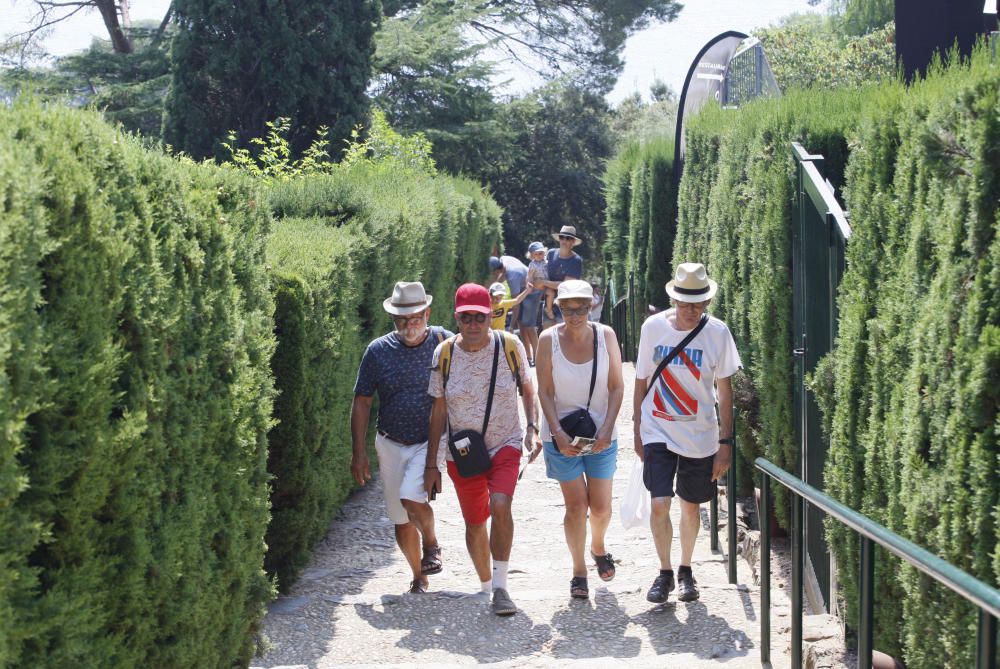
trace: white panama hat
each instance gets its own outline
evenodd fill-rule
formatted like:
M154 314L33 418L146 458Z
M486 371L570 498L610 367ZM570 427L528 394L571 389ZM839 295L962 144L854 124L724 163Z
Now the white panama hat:
M400 281L395 284L391 297L383 301L383 307L390 315L409 315L421 312L431 305L433 297L427 294L421 282L410 282Z
M674 278L666 284L665 289L667 294L672 298L681 302L698 303L711 299L717 293L718 285L714 280L708 278L708 274L704 265L700 263L681 263L676 270Z

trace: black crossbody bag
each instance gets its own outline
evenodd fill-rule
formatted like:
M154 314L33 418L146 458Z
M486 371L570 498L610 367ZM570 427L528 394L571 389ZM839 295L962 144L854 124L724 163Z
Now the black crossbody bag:
M448 446L459 475L466 478L476 476L489 470L491 462L485 440L494 396L501 343L494 333L494 352L492 373L482 431L464 430L452 434L449 422L449 435Z
M709 318L708 314L703 314L698 324L659 364L656 370L650 379L645 392L643 400L647 397L650 390L656 382L662 372L673 360L695 337L705 326Z
M597 340L598 333L596 326L592 325L594 336L592 371L587 405L586 409L578 409L562 418L559 422L562 429L571 440L576 437L592 438L596 437L597 427L589 411L589 407L595 387L596 380L598 347Z

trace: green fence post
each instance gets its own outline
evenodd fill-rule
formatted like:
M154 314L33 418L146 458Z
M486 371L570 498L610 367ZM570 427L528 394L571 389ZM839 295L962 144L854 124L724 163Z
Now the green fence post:
M770 559L771 547L770 524L770 476L762 472L760 510L761 551L761 569L760 573L761 583L760 605L761 627L761 648L760 652L762 665L770 662L770 598Z
M792 565L791 622L791 669L802 669L803 615L803 581L804 561L803 557L804 545L804 500L793 492L792 507Z
M710 548L713 553L719 551L718 526L719 522L718 515L718 490L716 485L715 493L710 501L710 523L711 529Z
M992 669L996 667L997 661L996 643L997 633L997 619L980 607L979 614L979 622L977 636L977 648L976 669Z
M860 592L858 634L858 669L868 669L872 668L873 640L874 590L874 559L875 545L872 540L860 535Z

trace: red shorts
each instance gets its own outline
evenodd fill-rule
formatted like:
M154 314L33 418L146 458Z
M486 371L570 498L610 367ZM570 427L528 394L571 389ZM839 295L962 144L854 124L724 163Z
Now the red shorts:
M460 476L454 463L450 459L447 463L448 473L454 485L464 520L471 525L484 524L490 515L489 497L493 493L502 493L512 498L517 480L521 457L520 449L510 446L504 446L491 458L491 468L482 474L468 478Z

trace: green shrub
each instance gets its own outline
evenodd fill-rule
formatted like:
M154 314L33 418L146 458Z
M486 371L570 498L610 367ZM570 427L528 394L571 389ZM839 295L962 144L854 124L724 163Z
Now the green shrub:
M839 301L841 317L838 345L827 364L833 369L833 382L825 403L832 408L827 483L831 492L892 529L995 587L1000 579L997 514L1000 509L1000 483L997 479L997 408L1000 401L1000 238L997 234L997 212L1000 199L1000 75L985 54L978 54L970 65L939 72L872 109L861 124L848 169L848 199L856 232L848 247L848 267ZM971 667L976 609L912 569L886 558L878 576L879 647L903 650L908 667ZM856 541L839 531L831 532L831 542L841 560L851 560ZM853 613L857 575L845 568L841 573Z
M225 667L250 661L255 630L273 590L262 569L267 512L266 433L270 425L272 388L268 366L273 346L270 297L263 268L263 242L270 220L245 178L214 168L185 163L148 151L88 113L23 103L0 109L0 339L0 587L0 666L65 667L70 666Z
M267 246L274 277L278 344L272 366L280 394L275 405L276 426L269 436L273 520L268 532L267 570L277 574L281 589L286 589L307 561L313 544L323 536L333 515L354 485L350 475L351 442L349 411L358 364L368 341L393 329L391 320L381 306L397 280L421 280L434 297L431 322L449 324L454 291L459 282L486 280L488 254L500 237L500 210L475 183L378 162L361 161L324 175L308 176L275 183L270 190L270 205L283 216Z

